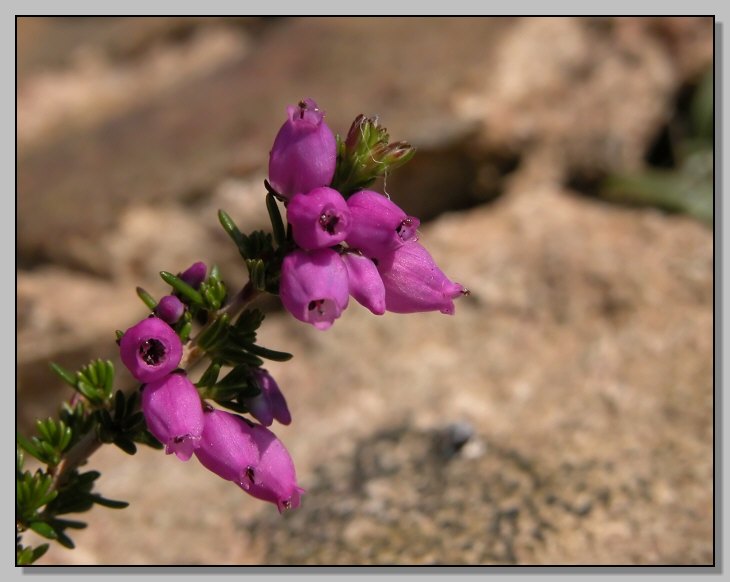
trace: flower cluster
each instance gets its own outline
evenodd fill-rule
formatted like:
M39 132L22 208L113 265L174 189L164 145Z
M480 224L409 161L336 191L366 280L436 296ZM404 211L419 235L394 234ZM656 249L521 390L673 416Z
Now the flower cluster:
M288 108L288 118L277 135L270 154L269 181L273 190L285 202L293 249L283 258L279 291L283 305L298 320L309 323L321 330L328 329L347 307L350 296L378 316L387 311L401 313L437 311L447 314L454 314L454 299L468 292L463 286L450 280L439 268L429 253L418 241L419 219L408 215L385 195L366 189L349 192L339 192L333 183L338 163L338 141L324 120L324 114L310 98ZM357 147L362 125L354 125L345 145ZM403 155L403 148L394 148L394 155Z
M183 297L168 294L158 302L152 314L125 331L119 341L121 359L133 376L141 383L141 405L148 431L165 446L165 452L187 462L193 454L207 468L221 477L234 482L250 495L276 504L280 511L298 506L303 490L297 486L294 465L285 447L268 428L274 419L283 424L290 424L291 417L284 397L271 375L265 369L253 368L249 372L253 383L259 390L258 395L245 399L242 403L258 423L250 421L239 415L215 408L201 398L199 391L180 366L183 354L183 344L178 334L171 326L182 319L188 308ZM199 289L206 276L206 265L198 262L178 276L193 289Z

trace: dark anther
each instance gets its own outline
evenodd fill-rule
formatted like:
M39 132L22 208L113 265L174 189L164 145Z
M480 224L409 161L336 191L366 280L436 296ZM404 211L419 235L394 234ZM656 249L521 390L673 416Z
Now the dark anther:
M411 227L412 223L413 223L412 219L408 217L402 221L401 222L397 227L396 230L398 234L402 234L404 229Z
M291 501L287 499L288 500L283 501L282 504L284 508L284 509L288 510L291 509Z
M178 444L183 442L184 441L186 437L184 436L177 436L173 438L174 442L174 443Z
M160 364L166 353L165 346L158 340L154 338L147 340L140 345L139 353L145 363L154 366Z
M320 226L327 232L331 235L334 235L336 227L339 221L339 217L328 212L324 212L326 213L322 213L319 219Z
M248 466L245 471L246 478L250 480L252 484L253 482L254 484L255 475L254 468L250 466Z

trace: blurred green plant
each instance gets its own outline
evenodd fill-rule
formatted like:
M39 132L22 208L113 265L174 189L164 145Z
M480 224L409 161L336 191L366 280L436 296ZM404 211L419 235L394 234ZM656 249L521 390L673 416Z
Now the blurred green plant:
M692 96L687 116L688 129L685 135L672 139L678 132L670 133L670 145L675 163L673 168L649 168L641 172L632 174L616 174L608 176L601 185L600 194L606 199L623 203L654 206L670 212L687 214L707 223L713 223L713 148L714 126L714 78L712 68L703 77Z

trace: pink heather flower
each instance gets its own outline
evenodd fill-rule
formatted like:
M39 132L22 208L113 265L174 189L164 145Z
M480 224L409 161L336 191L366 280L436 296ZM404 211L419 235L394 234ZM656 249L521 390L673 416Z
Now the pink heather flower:
M320 249L312 251L297 250L286 256L283 261L281 270L280 295L283 305L293 316L301 321L310 323L320 330L328 329L348 305L349 295L347 269L338 253L330 249Z
M183 281L195 289L199 288L201 284L205 279L207 274L207 267L205 263L198 261L183 272L178 275Z
M232 481L245 488L251 487L254 467L259 463L260 456L258 448L253 438L253 429L242 417L225 411L215 409L208 406L203 413L204 423L201 440L195 453L201 464L214 473L227 480Z
M279 130L270 153L269 170L269 180L274 189L283 196L289 198L295 194L308 192L318 187L329 186L334 175L336 160L336 141L334 135L323 119L324 114L312 99L305 99L295 107L290 105L287 109L288 119Z
M244 399L243 403L248 409L252 416L264 426L270 426L275 419L283 425L287 425L291 423L291 416L285 399L276 382L270 374L265 370L258 368L253 371L253 376L256 383L262 392L253 398Z
M246 492L257 498L274 503L281 514L282 510L297 508L304 490L297 485L294 464L288 452L281 441L268 429L259 425L253 425L252 430L253 438L259 451L260 457L259 463L254 467L251 477L251 483L240 485Z
M383 195L373 191L363 190L352 195L347 202L352 214L352 225L349 233L345 239L348 245L362 251L366 256L378 258L399 247L406 242L417 240L417 232L420 222L417 218L409 216L394 203Z
M386 311L385 296L385 287L375 264L370 258L350 252L341 255L347 269L350 295L361 304L377 315L381 315Z
M155 314L162 320L171 325L175 324L182 316L186 307L179 298L173 295L167 295L162 298L155 309Z
M349 231L351 220L351 214L346 201L339 192L328 187L320 187L303 194L297 194L291 198L287 206L287 218L292 228L293 237L298 246L306 250L313 250L333 246L344 240Z
M410 242L393 251L378 261L377 268L381 276L385 289L385 304L388 311L399 313L407 313L431 311L437 310L446 314L453 315L455 309L453 299L468 292L463 286L450 280L438 267L431 256L422 245L416 242Z
M141 321L127 330L122 337L119 343L121 360L137 380L145 383L157 380L167 375L177 367L182 357L182 345L180 339L171 327L159 318L152 316Z
M187 461L199 445L204 426L202 403L196 388L183 373L174 373L145 385L142 391L142 409L149 431L164 445L167 454L175 453L180 460Z

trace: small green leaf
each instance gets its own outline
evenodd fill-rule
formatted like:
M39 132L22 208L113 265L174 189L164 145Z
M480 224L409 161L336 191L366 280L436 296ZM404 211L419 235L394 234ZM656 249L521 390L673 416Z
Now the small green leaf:
M133 438L135 442L145 445L158 450L163 449L164 445L157 440L149 431L145 429L136 433Z
M238 332L245 333L255 332L259 328L265 317L264 313L260 309L244 310L237 320L234 327ZM253 336L255 340L255 334Z
M87 527L87 523L81 521L61 519L53 519L52 522L54 527L58 529L67 529L65 528L74 529L84 529Z
M84 380L80 379L77 385L77 391L86 398L90 402L94 404L98 403L100 399L98 391L91 385Z
M245 346L247 351L262 357L273 361L284 362L290 360L293 356L292 354L285 352L273 350L252 344Z
M52 441L53 439L49 425L46 421L40 420L36 420L36 429L42 438L47 442ZM52 423L50 426L53 427ZM48 420L52 422L49 418Z
M40 457L41 453L34 443L33 443L22 435L17 433L16 438L17 442L24 450L37 459L42 460Z
M221 365L216 362L212 362L205 371L199 380L195 385L200 388L213 386L216 382L220 373Z
M237 402L231 400L227 400L222 398L218 398L213 400L221 406L229 409L239 413L243 413L248 412L247 407Z
M55 363L50 363L50 366L54 373L56 373L61 379L72 387L76 388L76 376L61 366Z
M23 548L22 546L18 546L16 550L16 565L19 566L28 565L32 563L33 551L30 547Z
M108 360L105 362L106 374L105 376L104 391L107 398L111 396L113 389L115 370L113 363Z
M226 232L236 245L243 256L243 248L246 242L246 238L241 232L227 213L222 209L218 211L219 221Z
M223 363L236 366L239 365L246 365L252 367L259 367L263 364L263 360L257 356L239 348L231 347L227 346L217 351L216 356Z
M160 273L161 278L182 296L190 301L197 306L202 307L203 305L203 298L200 293L181 279L171 273L162 270Z
M134 432L140 428L144 427L144 423L145 421L143 412L137 412L126 417L122 423L122 427L125 432Z
M84 371L93 386L96 387L101 384L100 379L97 363L96 361L92 361L87 367L85 367Z
M58 534L48 523L40 521L35 521L30 524L30 529L31 529L38 534L48 539L55 540L58 538Z
M182 342L186 342L189 338L190 334L192 330L192 322L187 320L180 329L179 336Z
M90 485L97 479L101 476L100 472L93 470L78 475L77 480L79 484L87 486Z
M134 391L127 399L125 412L125 416L129 416L133 414L136 410L137 406L137 402L140 395L139 391Z
M114 413L113 415L115 420L120 420L124 417L125 409L125 400L124 393L120 390L118 390L115 395L114 400Z
M249 367L245 365L235 366L220 382L215 385L216 391L228 391L237 390L241 388L251 386L252 378Z
M52 502L56 498L58 494L58 490L54 490L47 493L40 497L37 501L37 506L42 507Z
M202 349L207 351L212 349L226 338L228 330L228 325L230 318L227 313L222 314L198 335L197 343Z
M65 427L65 428L59 441L59 451L64 452L70 444L73 437L73 433L70 427Z
M102 506L115 509L121 509L125 508L129 506L129 502L122 501L116 500L112 500L104 498L98 495L93 495L92 498L95 503Z
M45 543L37 547L32 550L32 558L30 563L34 563L44 555L49 548L49 544Z
M136 292L139 297L148 308L153 312L157 306L156 300L145 290L141 287L137 287Z
M114 438L113 442L116 446L126 453L130 455L134 455L137 450L136 446L132 440L121 434L119 434Z
M278 247L286 244L286 233L284 225L277 201L270 191L266 196L266 206L271 222L274 239Z
M68 549L74 549L75 546L73 542L63 531L59 531L58 534L57 542Z

